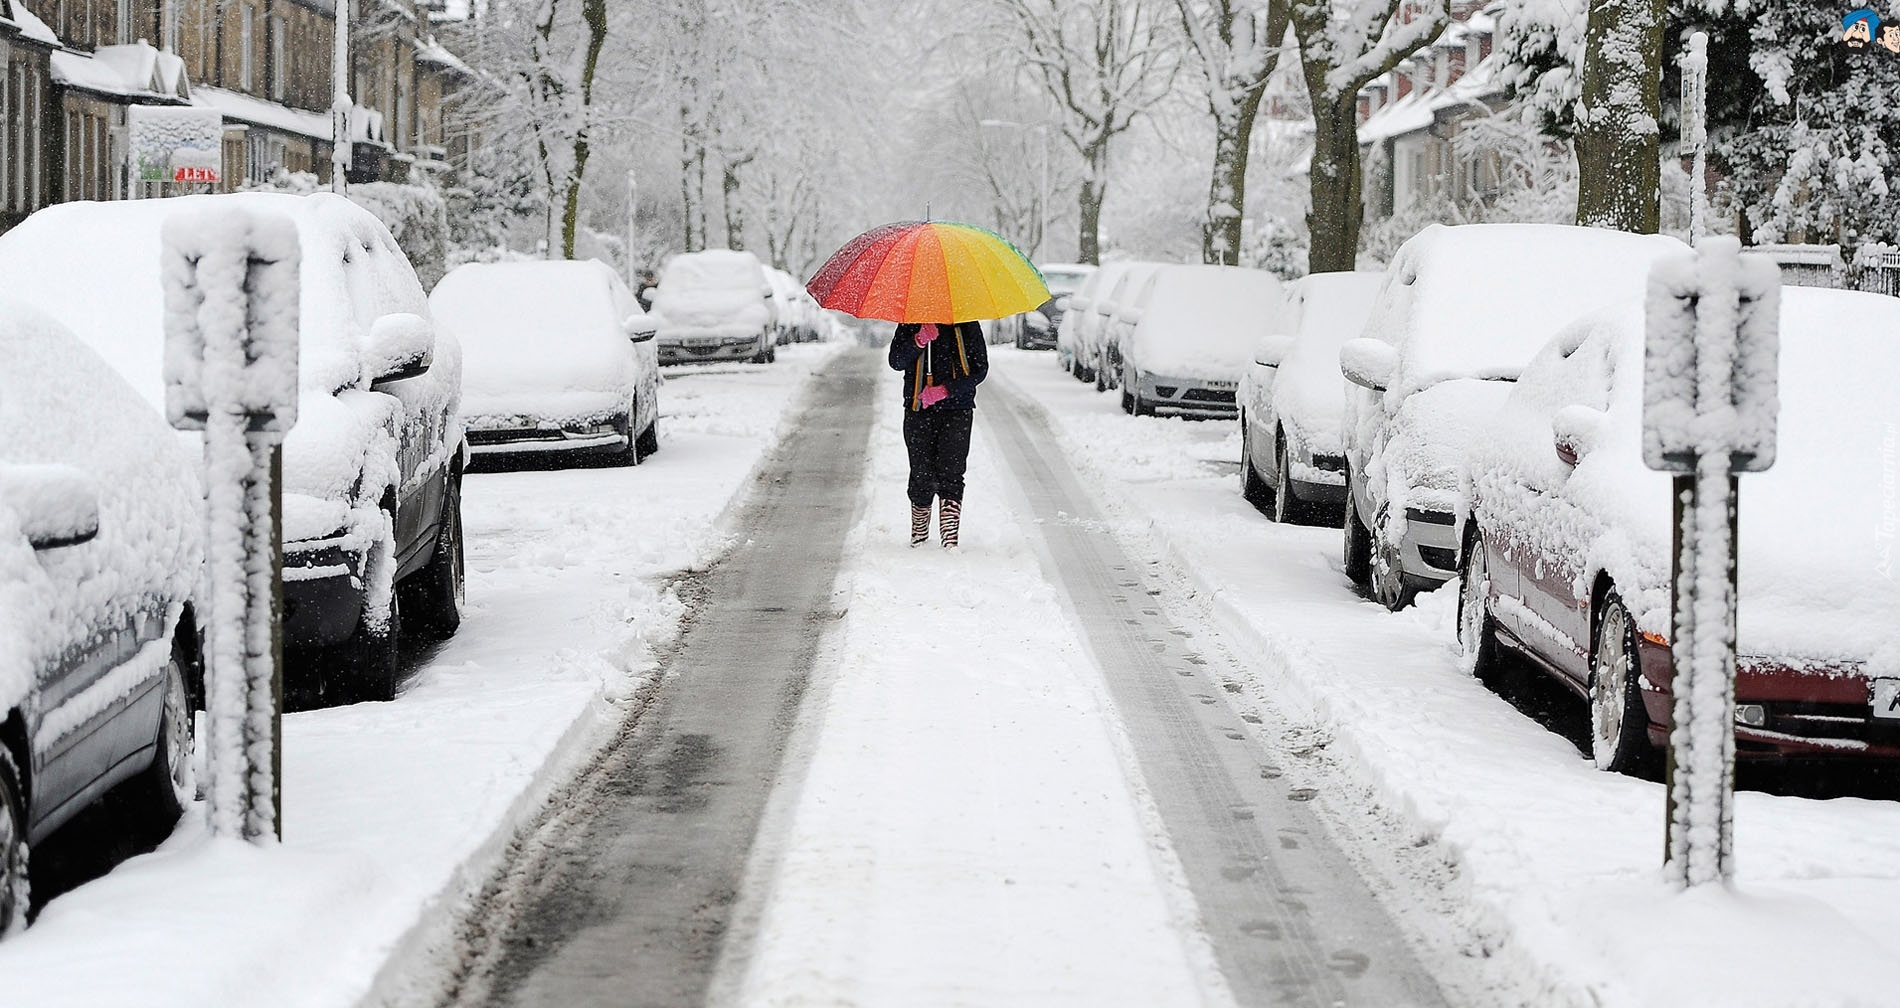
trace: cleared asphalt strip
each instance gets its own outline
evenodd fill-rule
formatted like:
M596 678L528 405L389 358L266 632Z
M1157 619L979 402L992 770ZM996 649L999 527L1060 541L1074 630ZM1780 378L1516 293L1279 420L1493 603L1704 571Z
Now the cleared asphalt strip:
M1235 678L1214 649L1198 648L1194 635L1167 617L1157 585L1119 544L1058 448L1042 412L1004 382L996 382L979 415L1042 526L1048 577L1064 590L1132 737L1139 764L1194 894L1223 972L1236 1000L1245 1005L1442 1005L1436 984L1345 856L1334 846L1303 793L1286 789L1218 693L1221 680Z
M520 854L471 916L469 960L444 1003L461 1005L676 1006L703 1002L762 813L780 771L786 738L799 709L821 639L837 617L833 592L843 542L854 522L871 418L872 376L883 363L873 354L845 353L813 378L813 399L784 443L764 463L734 523L746 539L701 577L681 588L693 608L677 652L666 660L666 677L610 750L572 787L564 802L533 835L519 841Z

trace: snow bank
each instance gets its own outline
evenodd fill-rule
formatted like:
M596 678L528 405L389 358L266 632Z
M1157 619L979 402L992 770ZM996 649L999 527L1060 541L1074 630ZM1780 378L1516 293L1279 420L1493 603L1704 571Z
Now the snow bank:
M1142 372L1168 377L1238 382L1249 368L1256 343L1278 325L1277 314L1282 302L1280 281L1268 272L1240 267L1204 265L1172 265L1159 268L1129 345L1122 347L1123 356Z
M638 381L637 358L612 292L614 275L608 266L592 260L465 265L448 274L431 294L430 305L439 322L458 337L464 348L463 415L472 426L503 425L511 418L567 424L599 422L626 411Z

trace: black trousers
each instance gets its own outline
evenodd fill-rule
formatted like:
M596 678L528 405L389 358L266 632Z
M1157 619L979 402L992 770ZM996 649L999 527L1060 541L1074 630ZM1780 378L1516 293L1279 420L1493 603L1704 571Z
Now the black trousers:
M906 410L903 429L910 465L908 496L914 507L930 508L934 496L947 500L962 500L965 488L965 475L972 433L974 409L949 409L934 407L918 411Z

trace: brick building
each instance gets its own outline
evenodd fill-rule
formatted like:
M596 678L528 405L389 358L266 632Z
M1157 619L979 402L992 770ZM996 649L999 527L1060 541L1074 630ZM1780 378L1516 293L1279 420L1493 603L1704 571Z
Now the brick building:
M327 184L331 170L334 36L339 0L0 0L0 225L1 231L48 203L84 199L112 199L238 188L268 180L278 171L309 172ZM468 69L432 40L428 19L440 0L355 0L352 24L352 181L405 180L416 161L438 165L456 145L443 105L469 75ZM139 182L132 171L127 109L135 105L193 106L217 111L224 124L221 180L217 185Z

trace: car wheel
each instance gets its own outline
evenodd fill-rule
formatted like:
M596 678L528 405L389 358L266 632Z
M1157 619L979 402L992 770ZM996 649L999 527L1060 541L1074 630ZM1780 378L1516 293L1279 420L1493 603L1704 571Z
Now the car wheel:
M1495 663L1497 648L1496 625L1489 611L1490 582L1484 541L1476 517L1468 519L1460 573L1461 580L1457 616L1457 637L1466 672L1481 676Z
M1604 599L1593 645L1589 694L1591 713L1592 758L1597 768L1618 773L1632 773L1644 767L1654 755L1647 736L1647 716L1641 697L1635 626L1624 603L1613 591Z
M1270 516L1276 523L1299 523L1304 516L1304 510L1293 494L1291 488L1290 469L1287 456L1284 431L1276 431L1275 463L1276 467L1274 484L1271 492L1271 509Z
M1097 392L1107 391L1108 386L1107 377L1104 369L1097 367L1088 369L1085 381L1092 381Z
M1390 611L1396 612L1411 604L1416 597L1417 589L1404 574L1399 545L1390 541L1385 531L1385 521L1376 520L1371 533L1371 586L1374 599Z
M1258 509L1267 505L1267 486L1259 477L1254 465L1250 433L1244 414L1239 418L1243 437L1241 456L1241 492L1244 499Z
M1123 412L1130 415L1135 413L1134 402L1128 390L1123 387L1120 397L1120 405Z
M632 429L633 415L633 407L630 403L628 412L616 416L613 421L613 426L623 443L602 456L595 456L607 465L614 466L628 466L637 465L640 460L636 447L637 437Z
M1348 490L1343 523L1343 571L1353 584L1363 588L1370 581L1370 556L1371 548L1370 535L1358 514L1355 501L1350 491L1350 473L1348 479Z
M771 364L776 362L776 347L775 347L768 350L766 356L766 363Z
M404 587L411 593L411 603L407 608L417 623L440 637L452 636L459 628L466 599L465 556L461 501L461 481L458 475L451 474L444 497L443 516L432 558L424 568L416 573Z
M15 933L24 927L30 900L25 796L20 783L21 779L11 749L0 743L0 937Z
M168 831L176 823L186 805L197 798L197 789L191 762L194 740L194 716L187 676L188 659L180 641L174 641L173 652L164 672L162 704L154 755L149 767L133 780L130 799L140 819Z
M637 438L635 448L643 461L654 454L659 450L658 422L656 417Z

